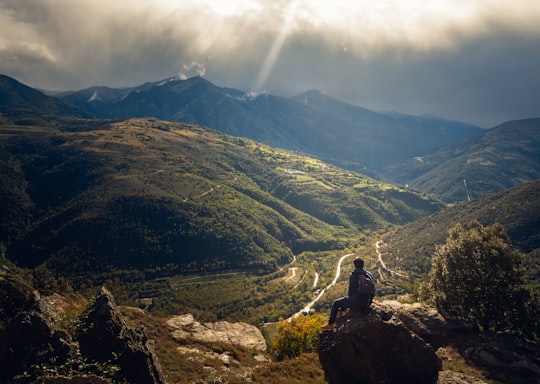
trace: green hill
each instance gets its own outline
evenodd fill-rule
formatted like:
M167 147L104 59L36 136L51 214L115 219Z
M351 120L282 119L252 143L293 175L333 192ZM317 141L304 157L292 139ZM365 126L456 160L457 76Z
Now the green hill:
M80 280L92 278L96 281L114 276L132 277L141 276L154 277L183 272L215 271L236 268L270 271L290 260L293 254L309 250L342 249L367 229L386 228L408 222L439 210L443 205L438 200L381 183L362 175L336 168L311 158L272 148L247 139L233 137L200 127L151 119L134 119L120 122L92 121L72 121L58 129L48 127L3 125L0 132L0 182L2 198L0 241L7 245L7 257L21 266L33 267L44 262L57 274Z
M513 246L527 254L526 262L528 267L528 273L532 280L540 281L540 205L540 179L467 203L464 203L449 207L401 227L386 239L388 246L385 258L390 266L399 266L403 270L408 271L412 278L425 275L430 267L430 259L435 249L435 244L444 244L450 228L457 223L467 225L470 221L475 220L486 226L498 222L503 225L512 242Z
M458 144L446 147L431 154L421 157L417 157L387 170L386 175L391 179L403 184L407 184L414 189L439 196L447 202L465 201L478 198L519 185L524 182L540 178L540 118L534 118L508 122L470 138L463 140Z

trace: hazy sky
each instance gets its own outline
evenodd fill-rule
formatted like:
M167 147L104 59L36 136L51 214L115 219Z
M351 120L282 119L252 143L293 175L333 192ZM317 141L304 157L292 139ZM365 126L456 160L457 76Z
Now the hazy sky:
M82 89L93 85L132 86L173 76L189 77L199 74L219 86L290 96L315 88L349 103L376 110L391 110L414 114L430 114L491 127L507 120L540 116L540 1L534 0L161 0L0 0L0 71L30 86L52 90Z

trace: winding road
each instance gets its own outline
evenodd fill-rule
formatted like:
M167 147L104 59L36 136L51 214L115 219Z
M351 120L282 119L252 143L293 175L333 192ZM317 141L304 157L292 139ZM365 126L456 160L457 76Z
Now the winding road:
M342 256L338 261L336 267L336 273L334 278L332 282L326 287L321 290L316 297L303 308L288 318L287 321L290 321L295 318L305 313L309 313L309 312L315 303L320 300L327 290L336 284L341 274L341 267L344 260L349 257L354 255L354 253L350 253ZM382 240L378 240L375 245L375 249L378 256L378 260L384 270L385 270L392 274L403 277L407 277L407 275L398 272L391 269L387 267L382 258L382 253L379 248L387 244ZM296 268L295 267L291 268L292 272L292 276L286 279L288 280L295 276ZM316 286L318 279L318 273L316 273L314 287ZM294 258L293 262L296 260Z
M292 279L296 276L297 267L292 267L288 269L291 271L291 275L288 277L284 277L285 281L288 281Z
M344 260L349 257L354 255L354 253L350 253L345 255L340 258L337 264L336 268L336 272L335 276L333 280L327 287L323 288L315 298L302 309L287 319L289 321L301 315L310 311L312 307L324 294L327 290L336 284L340 276L341 272L341 266Z
M376 242L375 247L379 262L384 270L385 270L392 274L402 277L407 277L407 275L394 271L387 267L382 258L382 254L380 250L381 246L386 245L386 243L382 240L380 240Z

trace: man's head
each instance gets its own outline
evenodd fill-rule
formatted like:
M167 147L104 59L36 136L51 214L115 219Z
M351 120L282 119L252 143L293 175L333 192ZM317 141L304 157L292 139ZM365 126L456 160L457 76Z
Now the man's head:
M354 264L355 268L362 269L364 266L364 261L362 259L358 258L354 260Z

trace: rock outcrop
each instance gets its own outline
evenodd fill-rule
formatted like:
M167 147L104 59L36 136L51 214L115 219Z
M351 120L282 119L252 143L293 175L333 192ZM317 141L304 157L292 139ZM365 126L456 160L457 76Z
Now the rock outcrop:
M50 316L41 310L40 300L43 300L37 291L20 278L4 269L0 275L0 292L2 292L0 302L0 310L2 325L0 329L0 376L0 382L9 382L14 375L30 371L35 363L54 359L60 364L66 361L69 353L71 340L68 334L51 326Z
M47 382L62 383L104 383L121 382L153 384L165 382L150 341L143 330L133 330L127 325L109 292L103 289L79 328L77 341L72 328L71 333L62 327L62 318L58 303L66 300L59 295L41 297L28 283L6 269L1 269L0 274L0 361L0 383L11 383L16 375L21 383ZM119 367L117 372L104 374L107 366Z
M391 306L384 306L374 303L373 307L364 313L350 313L339 320L336 332L322 332L318 352L321 363L324 369L327 381L331 384L353 384L357 383L374 384L381 384L436 383L442 365L433 348L423 339L414 333L396 316Z
M152 341L148 339L143 329L135 330L129 327L118 309L110 292L103 287L92 308L82 323L83 330L78 339L80 346L81 353L101 363L113 362L119 365L126 379L131 383L151 384L165 382L163 373L154 353Z
M396 301L385 301L380 303L374 302L371 309L365 313L349 313L337 321L338 325L336 332L322 333L319 351L319 356L329 383L398 383L481 384L486 382L477 378L456 372L444 371L437 372L441 367L441 361L434 357L434 353L442 360L453 360L452 353L460 356L473 366L481 370L488 379L519 384L540 383L540 348L537 344L509 334L477 333L458 322L450 322L434 309L419 303L403 304Z
M405 304L392 300L388 300L379 303L375 303L373 308L383 320L388 320L395 316L398 319L413 333L429 343L432 347L437 348L441 345L446 345L448 341L457 335L470 332L463 323L456 321L450 321L444 318L437 310L422 303Z
M166 323L172 330L172 336L176 341L188 340L212 343L215 342L222 342L233 345L236 345L262 353L266 352L266 342L260 330L255 326L242 322L232 323L223 321L212 323L201 323L195 320L190 313L185 315L175 316L169 319Z

